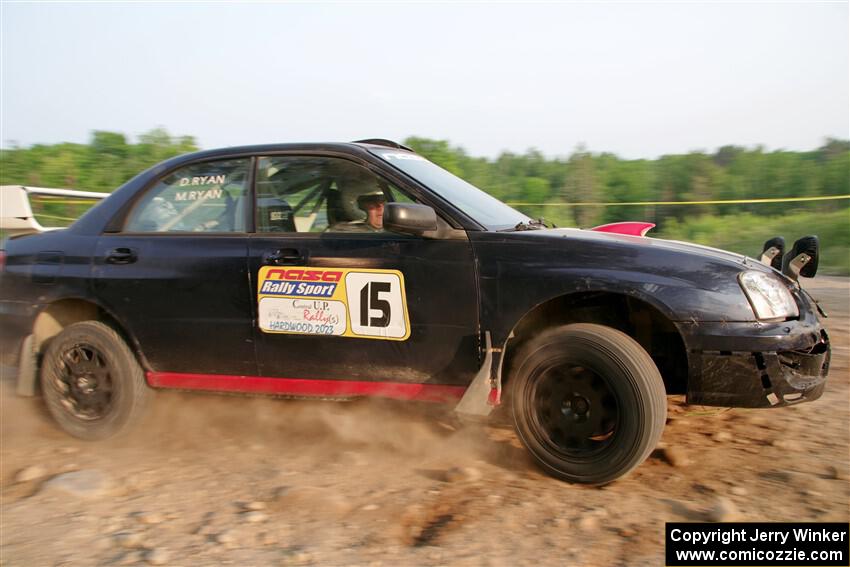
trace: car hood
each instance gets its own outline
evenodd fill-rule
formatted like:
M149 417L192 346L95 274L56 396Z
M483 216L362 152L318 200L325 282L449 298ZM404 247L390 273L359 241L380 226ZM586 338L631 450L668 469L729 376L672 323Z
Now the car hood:
M684 242L647 237L626 235L569 228L547 229L521 232L532 239L537 239L555 246L560 246L567 238L571 243L584 242L597 245L609 245L614 247L639 248L655 251L698 256L704 259L743 269L764 268L763 264L751 258L735 253L707 246Z
M575 229L539 229L473 236L474 241L483 259L482 266L495 265L494 274L484 274L496 280L514 278L521 279L526 287L540 284L540 294L553 296L590 290L630 294L644 299L659 308L675 321L754 321L752 309L739 283L738 274L749 270L770 273L789 284L788 280L769 267L756 260L741 255L705 246L653 238Z

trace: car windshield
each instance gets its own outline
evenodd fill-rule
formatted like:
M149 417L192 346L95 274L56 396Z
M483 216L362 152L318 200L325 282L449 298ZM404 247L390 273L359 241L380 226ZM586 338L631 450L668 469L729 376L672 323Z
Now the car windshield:
M489 230L499 230L512 229L522 224L527 226L532 222L530 218L453 174L417 154L393 149L370 149L375 153L400 170L412 177L455 206L467 215Z

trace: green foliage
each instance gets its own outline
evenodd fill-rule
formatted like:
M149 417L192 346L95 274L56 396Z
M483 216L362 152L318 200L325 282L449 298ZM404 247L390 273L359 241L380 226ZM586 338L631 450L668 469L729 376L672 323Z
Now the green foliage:
M140 136L137 144L128 144L125 136L121 133L93 131L89 145L65 143L53 145L36 145L29 148L16 148L0 151L0 185L15 184L46 187L59 187L92 191L111 192L137 173L169 157L197 150L194 137L172 137L164 129L155 129Z
M568 204L593 202L616 203L620 202L741 200L849 194L850 190L850 141L827 139L821 148L810 152L766 151L760 147L749 149L737 146L722 146L714 155L701 152L663 156L655 160L623 160L609 153L594 154L579 146L568 159L547 159L534 148L523 154L504 152L493 160L471 157L461 148L452 146L448 141L409 137L405 143L429 159L536 218L542 210L553 211L555 217L583 227L621 220L645 220L662 224L674 219L680 222L694 216L739 214L743 212L772 216L784 214L789 208L788 203L700 205L573 207ZM807 210L834 211L836 201L808 205ZM556 206L524 205L542 202Z
M845 201L830 201L801 204L785 203L619 206L615 203L668 201L707 201L839 195L850 193L850 141L829 139L818 149L806 152L775 151L727 145L712 154L703 152L663 156L654 160L625 160L609 153L595 154L579 145L568 158L549 159L533 148L521 154L504 152L494 159L472 157L446 140L410 137L405 144L455 174L535 218L543 217L559 226L589 226L616 221L641 220L658 224L657 235L699 242L752 255L759 254L763 240L782 233L789 241L816 231L821 237L824 270L850 274L850 220ZM172 156L198 149L190 136L173 137L161 128L142 134L134 145L121 133L94 131L89 144L37 145L0 151L0 183L74 188L95 191L111 191L142 170ZM72 210L53 203L45 211L56 216L76 216ZM573 206L572 203L614 203L607 206Z
M459 176L462 171L458 162L466 157L462 149L451 147L448 141L442 140L431 140L426 138L410 137L405 142L406 145L422 155L441 165L445 169Z
M535 149L522 154L504 152L494 160L469 157L463 149L451 146L448 141L410 138L405 143L433 161L535 218L543 217L559 226L587 227L615 221L640 220L657 223L656 236L697 242L754 256L759 254L764 240L782 234L791 243L801 236L815 232L821 237L821 272L850 274L850 212L845 208L847 201L703 205L597 206L570 206L570 203L626 203L630 202L743 200L831 195L847 195L850 191L850 141L827 139L822 147L810 152L766 151L760 147L722 146L713 155L702 152L663 156L656 160L623 160L612 154L592 154L580 145L567 160L557 159L547 160Z
M670 219L655 235L661 238L694 242L755 257L759 256L765 241L776 236L784 236L789 247L800 237L811 234L818 235L820 242L819 273L841 275L850 275L850 208L843 207L828 213L792 211L788 214L777 216L762 216L746 213L721 217L704 215L683 220Z

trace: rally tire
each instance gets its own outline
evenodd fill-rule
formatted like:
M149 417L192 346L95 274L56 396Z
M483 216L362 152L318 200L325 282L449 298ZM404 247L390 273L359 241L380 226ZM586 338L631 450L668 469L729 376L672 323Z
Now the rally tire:
M94 441L117 436L127 432L140 421L154 393L146 383L145 376L134 354L120 335L111 327L97 320L71 324L50 341L43 358L40 378L42 391L48 411L63 430L77 438Z
M525 345L518 354L510 384L510 405L519 438L546 472L565 481L594 485L606 484L625 475L645 460L657 445L666 421L666 393L660 373L648 353L633 339L621 331L601 325L581 323L556 327L545 331Z

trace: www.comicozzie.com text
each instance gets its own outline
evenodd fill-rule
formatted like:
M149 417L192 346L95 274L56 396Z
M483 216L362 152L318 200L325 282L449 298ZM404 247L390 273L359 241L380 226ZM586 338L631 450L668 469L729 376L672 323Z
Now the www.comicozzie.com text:
M758 541L763 542L777 542L785 545L792 534L797 542L838 542L845 541L846 532L823 529L818 531L811 528L801 528L790 530L766 530L758 528L749 529L743 528L727 530L719 529L708 532L696 531L692 532L676 528L669 533L672 541L683 541L693 543L721 543L725 545L734 542Z

